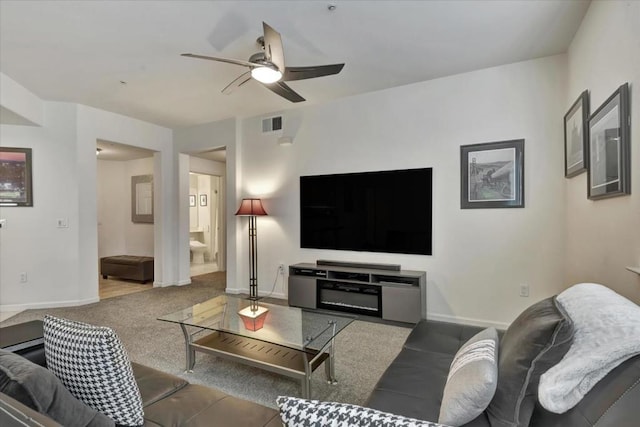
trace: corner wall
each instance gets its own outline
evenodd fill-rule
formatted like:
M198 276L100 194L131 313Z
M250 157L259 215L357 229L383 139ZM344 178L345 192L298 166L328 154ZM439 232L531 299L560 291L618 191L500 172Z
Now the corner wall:
M261 134L261 116L243 120L239 153L242 179L238 197L262 197L269 216L258 218L259 287L261 294L270 293L278 265L329 259L402 264L402 269L427 270L427 305L429 318L503 326L533 302L558 292L564 286L564 195L562 122L566 83L566 56L560 55L482 70L338 100L321 105L284 111L284 135L293 137L293 146L278 146L276 136ZM425 256L299 249L299 176L307 175L413 168L433 166L433 256ZM460 209L460 145L525 138L525 209ZM238 241L239 284L248 283L246 228L243 222ZM530 284L530 298L519 298L519 284ZM273 295L286 296L286 286L279 278Z
M176 239L178 235L175 231L177 186L176 174L177 162L173 155L172 134L171 130L127 117L80 105L44 101L42 127L0 124L0 135L3 145L33 148L33 176L34 206L30 208L0 208L0 217L7 219L8 226L0 230L0 310L5 311L87 304L98 300L98 265L96 175L96 139L103 139L125 143L157 151L154 156L154 169L161 177L155 191L156 198L154 208L160 225L155 233L156 286L177 284ZM69 228L57 228L57 218L68 219ZM21 272L27 272L28 283L18 283Z
M624 82L630 82L631 140L631 195L595 201L587 200L587 172L565 181L567 199L565 238L567 247L565 281L567 285L582 282L594 282L603 284L640 304L640 275L626 270L626 266L640 266L640 1L593 1L590 6L568 50L568 92L564 103L565 113L583 90L590 90L590 111L593 112Z

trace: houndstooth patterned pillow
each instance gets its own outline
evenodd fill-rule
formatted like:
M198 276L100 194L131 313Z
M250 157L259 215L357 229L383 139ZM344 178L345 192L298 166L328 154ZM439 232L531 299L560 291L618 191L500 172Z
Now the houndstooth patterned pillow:
M79 322L49 316L45 316L43 325L45 354L48 369L56 375L73 395L91 407L103 413L120 425L137 426L144 424L144 417L142 401L139 389L135 380L128 356L120 340L111 328L95 326Z
M321 427L329 426L334 427L447 427L440 424L400 416L368 408L350 404L317 401L284 396L279 396L277 400L283 425L289 427L310 427L314 426Z

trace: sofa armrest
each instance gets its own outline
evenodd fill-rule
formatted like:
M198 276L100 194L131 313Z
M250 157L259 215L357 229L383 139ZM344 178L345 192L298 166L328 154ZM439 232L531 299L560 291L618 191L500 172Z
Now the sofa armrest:
M591 389L575 407L563 414L555 414L547 411L538 404L535 409L529 427L591 427L596 425L600 427L615 427L637 425L638 421L638 402L640 402L640 354L621 364L610 372Z
M25 426L42 427L62 427L58 423L30 408L7 395L0 392L0 425L7 427L21 427Z

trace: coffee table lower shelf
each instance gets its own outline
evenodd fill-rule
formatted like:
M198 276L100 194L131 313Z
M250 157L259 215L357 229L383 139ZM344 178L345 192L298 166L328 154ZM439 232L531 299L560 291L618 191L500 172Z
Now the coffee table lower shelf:
M195 364L195 351L199 351L265 370L297 379L301 381L302 395L305 399L310 397L310 381L311 373L324 363L327 380L331 383L336 383L334 372L333 353L331 346L322 352L311 350L297 350L276 344L270 343L247 337L216 331L191 342L187 343L187 370L192 370Z

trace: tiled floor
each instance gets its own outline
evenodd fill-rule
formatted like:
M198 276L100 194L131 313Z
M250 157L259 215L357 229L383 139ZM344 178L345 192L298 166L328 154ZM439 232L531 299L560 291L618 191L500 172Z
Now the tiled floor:
M196 264L190 263L190 275L191 277L204 274L218 271L218 265L214 262L215 263Z
M134 281L122 281L111 279L104 279L100 276L99 281L99 296L101 300L151 289L153 287L153 283L142 284Z
M21 312L22 311L13 311L11 312L8 311L4 312L0 312L0 322L1 322Z

